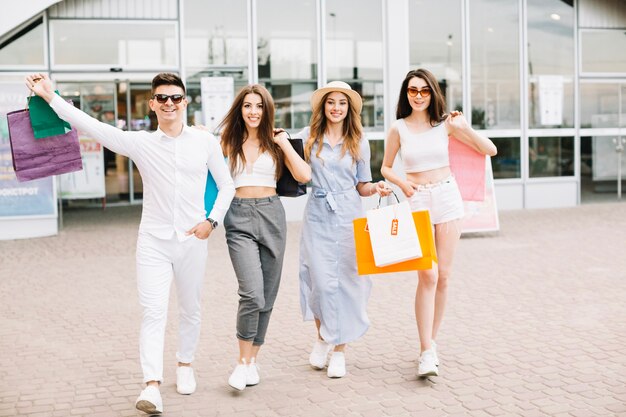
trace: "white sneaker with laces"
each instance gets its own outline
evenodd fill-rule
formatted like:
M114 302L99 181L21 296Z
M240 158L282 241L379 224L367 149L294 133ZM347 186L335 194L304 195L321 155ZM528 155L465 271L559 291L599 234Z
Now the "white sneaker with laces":
M328 355L331 350L334 347L323 340L317 339L314 345L311 353L309 359L310 365L315 369L320 370L325 368L328 360Z
M330 378L340 378L346 376L346 371L345 356L343 352L334 351L331 355L330 360L328 364L327 375Z
M194 393L196 389L196 382L194 374L193 368L189 366L178 366L176 372L177 379L176 380L177 391L179 394L188 395Z
M248 367L244 359L243 363L239 363L235 368L228 380L228 384L235 389L241 391L245 389L247 383Z
M144 388L137 399L135 404L137 409L143 412L151 415L156 414L161 414L163 410L162 400L159 389L155 386L150 385Z
M437 352L437 345L435 341L436 340L431 340L431 350L433 351L435 358L435 365L437 366L441 365L440 364Z
M437 367L435 363L435 355L432 348L421 353L419 361L418 374L419 377L438 376L438 371Z
M255 358L251 358L250 364L248 365L246 381L246 385L248 386L252 386L256 385L260 382L259 367L255 360Z

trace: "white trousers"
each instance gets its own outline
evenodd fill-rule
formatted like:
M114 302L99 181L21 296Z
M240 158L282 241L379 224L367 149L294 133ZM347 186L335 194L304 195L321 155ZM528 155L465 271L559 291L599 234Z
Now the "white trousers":
M202 240L192 237L182 242L178 241L176 234L169 240L159 239L146 233L140 233L138 237L136 256L137 280L139 300L143 310L140 338L140 357L144 381L163 381L163 362L164 340L167 318L169 297L172 280L175 278L179 311L179 335L177 356L178 362L189 363L193 361L199 337L201 325L201 301L202 285L205 272L207 256L207 240Z

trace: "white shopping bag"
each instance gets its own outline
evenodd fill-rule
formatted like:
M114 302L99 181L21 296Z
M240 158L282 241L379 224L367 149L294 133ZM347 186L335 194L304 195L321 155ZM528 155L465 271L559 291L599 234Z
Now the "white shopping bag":
M370 210L367 211L367 225L370 236L375 266L381 267L422 257L421 249L415 225L408 201Z

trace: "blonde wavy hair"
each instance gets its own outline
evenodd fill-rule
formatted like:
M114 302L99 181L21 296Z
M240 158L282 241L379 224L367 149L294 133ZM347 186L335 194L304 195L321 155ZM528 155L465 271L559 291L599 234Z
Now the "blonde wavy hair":
M349 112L343 121L342 130L343 143L341 156L343 157L348 151L355 162L360 160L360 143L363 133L360 114L356 110L350 98L346 95L342 93L348 101ZM323 145L323 138L328 126L328 121L325 114L325 107L328 96L333 92L331 91L324 96L313 110L310 122L310 136L306 141L304 152L307 162L310 162L310 157L314 147L316 146L315 156L319 158Z

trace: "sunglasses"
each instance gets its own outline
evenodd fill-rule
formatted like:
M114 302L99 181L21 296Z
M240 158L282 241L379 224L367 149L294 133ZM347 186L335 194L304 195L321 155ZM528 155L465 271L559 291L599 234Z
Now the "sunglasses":
M431 90L429 87L421 88L423 89L418 89L414 87L408 87L407 90L407 94L411 97L416 97L419 93L423 98L428 97L431 95Z
M171 95L163 94L157 94L153 95L153 97L157 102L162 104L167 102L170 98L173 104L177 104L181 103L185 96L181 94L175 94Z

